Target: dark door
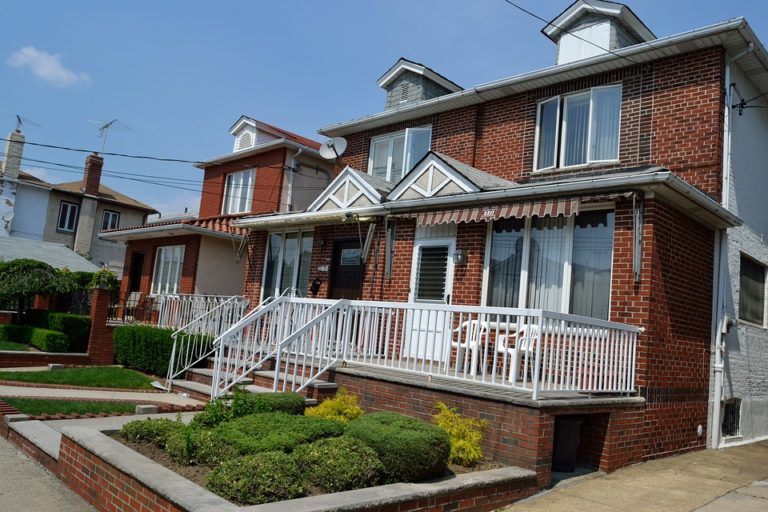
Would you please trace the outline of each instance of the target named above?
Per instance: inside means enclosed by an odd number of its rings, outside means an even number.
[[[359,299],[361,295],[363,271],[363,266],[361,260],[361,250],[359,240],[351,241],[334,241],[334,247],[331,274],[330,299]]]
[[[141,278],[144,265],[144,258],[145,254],[143,253],[134,253],[132,257],[129,276],[129,292],[136,292],[140,291]]]

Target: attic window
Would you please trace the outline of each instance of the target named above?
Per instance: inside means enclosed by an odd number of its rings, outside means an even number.
[[[235,151],[239,151],[245,149],[247,149],[253,146],[253,134],[249,131],[243,131],[237,138]]]

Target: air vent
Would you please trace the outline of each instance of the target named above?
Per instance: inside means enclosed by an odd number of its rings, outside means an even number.
[[[409,89],[409,82],[405,81],[403,81],[401,85],[400,92],[400,103],[403,103],[408,101]]]
[[[723,437],[732,437],[740,435],[740,413],[741,399],[733,399],[725,402],[724,407],[722,425],[722,433]]]
[[[248,131],[244,131],[237,137],[236,151],[241,151],[239,150],[247,149],[253,146],[253,134]]]

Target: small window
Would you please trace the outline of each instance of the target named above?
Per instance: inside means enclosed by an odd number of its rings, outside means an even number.
[[[107,230],[117,229],[119,226],[119,222],[120,216],[119,212],[104,210],[103,214],[102,223],[102,231]]]
[[[252,199],[255,177],[255,170],[249,170],[230,174],[226,176],[226,182],[223,209],[223,214],[237,214],[250,212],[252,208]]]
[[[732,437],[740,435],[740,413],[741,399],[732,399],[724,402],[722,425],[722,437]]]
[[[178,294],[184,258],[185,249],[184,245],[158,247],[156,253],[154,269],[151,292],[153,294]]]
[[[743,320],[763,325],[764,321],[765,297],[765,266],[741,254],[740,265],[739,317]]]
[[[79,204],[61,201],[57,227],[58,231],[74,232],[76,227],[79,207]]]
[[[421,128],[410,128],[402,132],[375,138],[371,141],[369,160],[369,174],[381,179],[394,183],[398,182],[429,151],[431,142],[431,126]]]

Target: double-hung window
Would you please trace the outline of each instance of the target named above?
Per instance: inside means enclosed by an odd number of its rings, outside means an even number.
[[[117,229],[119,226],[119,220],[120,216],[119,212],[104,210],[103,214],[102,223],[102,230],[106,230]]]
[[[156,251],[154,270],[151,291],[152,294],[178,294],[184,258],[185,245],[175,245],[158,247]]]
[[[765,317],[765,305],[766,267],[744,255],[741,255],[740,262],[739,316],[740,319],[761,325],[764,325]]]
[[[535,170],[544,170],[560,167],[570,167],[599,162],[618,160],[621,98],[621,85],[597,87],[587,91],[562,97],[558,96],[539,103],[537,109]]]
[[[410,128],[403,131],[374,138],[371,142],[369,161],[369,174],[381,179],[394,183],[399,181],[429,150],[431,142],[431,127],[423,127],[421,128]]]
[[[506,219],[493,222],[488,265],[489,269],[487,302],[489,306],[530,308],[564,312],[608,320],[613,242],[614,212],[609,210],[583,212],[576,217],[535,217],[531,219]]]
[[[262,290],[262,297],[277,296],[287,290],[295,290],[302,296],[307,293],[313,241],[313,232],[287,232],[285,233],[270,233],[268,243]]]
[[[61,201],[57,226],[58,231],[70,232],[74,232],[76,227],[78,215],[79,206],[78,204],[65,201]]]
[[[226,179],[223,209],[223,214],[237,214],[250,212],[252,208],[252,202],[255,174],[255,170],[249,170],[226,175]]]

